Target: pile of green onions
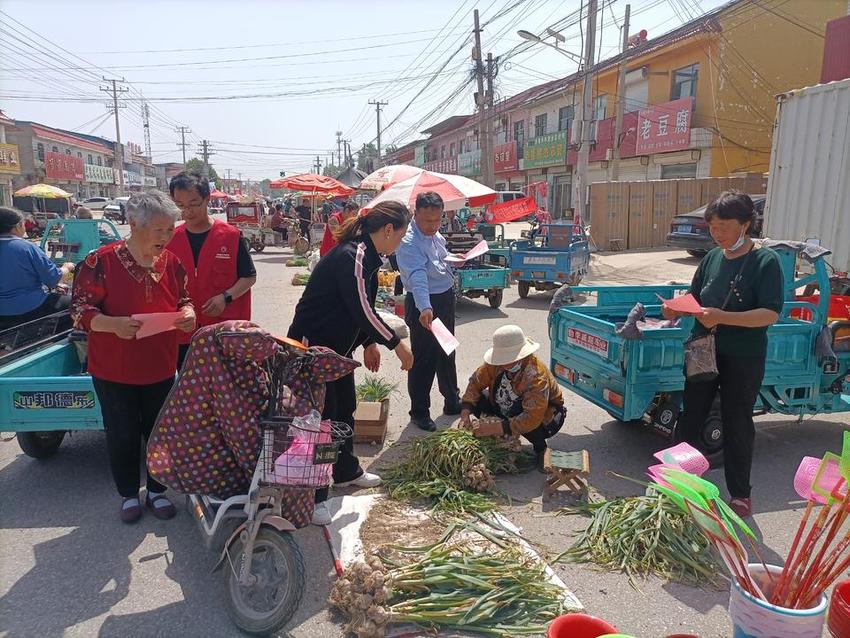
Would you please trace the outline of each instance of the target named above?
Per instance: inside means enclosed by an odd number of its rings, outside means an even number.
[[[396,559],[374,554],[364,563],[355,563],[347,568],[346,576],[338,580],[331,592],[330,603],[349,617],[345,629],[359,638],[382,638],[388,625],[395,623],[414,623],[434,630],[455,629],[493,636],[539,635],[546,633],[546,626],[553,619],[566,611],[562,589],[548,580],[544,565],[520,550],[516,545],[496,539],[498,551],[483,550],[472,541],[449,541],[446,534],[442,540],[430,547],[394,548]]]
[[[692,521],[690,516],[681,510],[667,497],[650,490],[646,495],[578,505],[562,511],[591,515],[591,522],[569,549],[555,558],[554,563],[563,560],[579,563],[592,563],[606,570],[621,571],[628,575],[630,582],[635,586],[635,577],[651,575],[695,586],[716,586],[720,584],[719,566],[712,552],[709,541]]]
[[[493,492],[493,476],[502,473],[516,474],[533,466],[533,455],[523,451],[520,442],[514,438],[477,437],[469,431],[457,429],[448,429],[425,436],[414,441],[408,458],[382,475],[391,498],[412,501],[433,501],[435,509],[453,513],[490,511],[497,506],[489,495]]]

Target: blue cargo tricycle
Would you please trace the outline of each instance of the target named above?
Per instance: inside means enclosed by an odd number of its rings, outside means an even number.
[[[493,264],[486,261],[488,253],[468,261],[454,269],[454,289],[457,297],[466,297],[472,299],[486,297],[492,309],[499,308],[503,299],[503,290],[509,286],[510,273],[506,267]],[[482,240],[482,236],[476,233],[465,232],[445,234],[448,251],[459,254],[465,252],[473,247]]]
[[[532,287],[539,291],[554,290],[565,284],[572,286],[578,285],[588,272],[590,261],[590,253],[586,234],[582,225],[566,224],[548,224],[535,228],[530,237],[514,241],[508,248],[508,262],[512,277],[518,282],[518,293],[521,298],[526,298]]]
[[[638,286],[634,287],[576,287],[573,293],[597,293],[597,306],[563,307],[550,314],[551,369],[563,386],[604,409],[616,420],[644,422],[666,435],[674,433],[682,405],[684,382],[684,343],[693,326],[694,318],[682,318],[679,327],[644,329],[640,339],[629,339],[616,335],[615,324],[623,321],[636,302],[644,303],[649,317],[661,317],[661,306],[656,294],[668,300],[689,286]],[[768,332],[768,351],[764,381],[754,409],[759,413],[774,413],[798,416],[850,412],[850,321],[828,321],[830,282],[825,255],[806,259],[807,245],[797,242],[769,242],[780,256],[785,278],[785,304],[779,320]],[[700,446],[707,455],[717,457],[722,450],[723,433],[718,395],[701,432]],[[796,299],[796,291],[812,283],[822,291],[817,305]],[[816,341],[823,330],[836,356],[819,356],[816,352]],[[812,274],[798,274],[798,264],[801,257],[809,261]]]
[[[111,221],[104,219],[52,219],[48,221],[40,243],[42,250],[57,264],[68,262],[78,263],[90,252],[103,246],[121,239],[118,229]]]

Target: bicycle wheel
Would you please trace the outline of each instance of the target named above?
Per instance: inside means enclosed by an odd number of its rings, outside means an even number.
[[[250,586],[243,586],[239,584],[238,571],[243,559],[244,544],[240,538],[231,546],[229,563],[224,566],[224,575],[228,610],[235,624],[246,633],[263,636],[270,634],[283,627],[291,618],[299,606],[305,587],[305,571],[302,554],[291,534],[263,526],[259,531],[254,544],[251,573],[255,580]]]

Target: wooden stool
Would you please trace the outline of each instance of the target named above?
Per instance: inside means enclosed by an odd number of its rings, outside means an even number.
[[[611,251],[619,251],[623,250],[623,239],[619,238],[609,239],[609,247]]]
[[[586,450],[567,452],[554,450],[547,448],[544,455],[543,469],[548,475],[543,495],[544,500],[547,500],[558,491],[561,486],[566,486],[569,492],[578,496],[586,494],[587,486],[585,479],[590,475],[589,455]]]

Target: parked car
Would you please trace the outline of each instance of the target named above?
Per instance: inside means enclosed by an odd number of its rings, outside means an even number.
[[[91,197],[82,201],[82,205],[86,207],[91,210],[102,210],[109,204],[111,200],[106,197]]]
[[[127,224],[126,213],[126,203],[129,199],[129,197],[117,197],[106,205],[103,209],[103,215],[106,219],[110,219],[123,224]]]
[[[691,255],[695,257],[702,257],[716,245],[709,232],[708,224],[704,218],[706,205],[692,211],[674,217],[671,223],[670,233],[666,236],[666,246],[684,249]],[[766,195],[751,195],[757,214],[757,220],[751,231],[751,236],[761,236],[763,225],[763,217]]]

